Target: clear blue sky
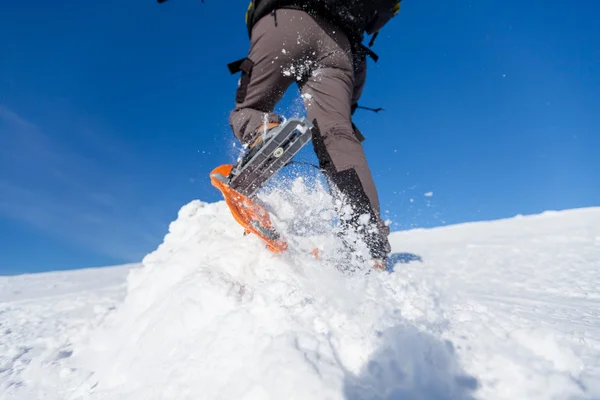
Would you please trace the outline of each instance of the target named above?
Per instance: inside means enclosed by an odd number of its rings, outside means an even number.
[[[180,207],[193,199],[216,202],[221,196],[209,183],[208,174],[213,166],[233,160],[233,138],[228,127],[228,113],[232,106],[238,77],[229,75],[225,64],[247,54],[248,42],[243,20],[247,1],[197,0],[172,0],[160,6],[153,0],[57,1],[23,0],[4,3],[0,16],[0,274],[105,265],[136,261],[159,244]],[[394,230],[500,218],[558,209],[600,205],[600,3],[590,0],[566,2],[535,0],[514,2],[480,1],[404,0],[400,15],[381,33],[374,48],[382,59],[371,66],[362,104],[385,107],[384,113],[358,112],[354,120],[367,136],[366,147],[386,215],[394,221]],[[298,110],[292,91],[278,110]]]

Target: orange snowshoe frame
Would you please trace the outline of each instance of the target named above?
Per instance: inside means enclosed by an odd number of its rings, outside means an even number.
[[[288,247],[286,242],[279,240],[273,228],[269,215],[265,209],[249,198],[241,194],[228,186],[217,177],[221,176],[226,177],[230,175],[233,166],[229,164],[225,164],[218,167],[213,170],[210,175],[212,185],[219,189],[223,195],[225,201],[234,219],[243,227],[246,234],[253,233],[263,240],[271,251],[278,253],[285,252]]]

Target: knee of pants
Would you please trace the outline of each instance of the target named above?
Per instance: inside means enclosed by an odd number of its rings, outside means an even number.
[[[340,125],[323,129],[320,122],[314,118],[313,123],[315,127],[313,130],[313,147],[323,169],[328,170],[332,169],[337,172],[355,167],[360,167],[366,164],[366,159],[363,148],[353,131],[349,123],[347,127]]]

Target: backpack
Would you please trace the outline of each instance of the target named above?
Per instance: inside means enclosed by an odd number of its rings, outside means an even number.
[[[401,0],[251,0],[246,13],[246,22],[249,36],[251,34],[252,28],[257,21],[271,12],[279,8],[291,8],[300,9],[306,12],[323,16],[339,26],[352,40],[361,40],[365,32],[370,35],[375,34],[399,12]]]

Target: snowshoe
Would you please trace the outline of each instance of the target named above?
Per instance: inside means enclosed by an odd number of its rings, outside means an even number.
[[[247,197],[252,197],[262,186],[267,180],[289,162],[311,138],[312,125],[308,120],[295,118],[288,120],[279,126],[269,130],[259,145],[254,147],[244,154],[233,168],[229,178],[228,186]]]
[[[287,243],[281,240],[279,235],[273,228],[268,212],[254,201],[238,192],[227,185],[227,177],[231,172],[233,166],[229,164],[225,164],[214,169],[211,173],[211,183],[221,191],[233,217],[244,229],[245,234],[253,233],[265,242],[268,248],[275,253],[280,253],[287,250]]]
[[[263,138],[262,142],[245,153],[238,161],[235,166],[228,164],[222,165],[213,170],[210,175],[212,184],[221,191],[228,206],[235,220],[243,227],[246,234],[253,233],[263,240],[271,251],[278,253],[287,251],[287,244],[274,229],[268,212],[253,199],[256,193],[268,179],[289,162],[293,157],[311,138],[312,123],[305,119],[290,119],[281,125],[270,130]]]

